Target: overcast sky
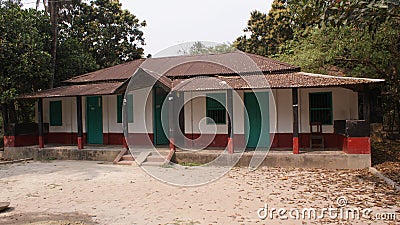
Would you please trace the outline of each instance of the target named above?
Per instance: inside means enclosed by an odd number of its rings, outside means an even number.
[[[146,41],[145,53],[154,55],[158,52],[173,45],[191,41],[209,41],[221,43],[232,42],[239,36],[243,34],[244,29],[250,16],[250,12],[256,9],[263,12],[268,12],[273,0],[177,0],[120,0],[124,9],[127,9],[141,20],[147,20],[147,27],[143,29]],[[29,7],[34,7],[35,5],[32,0],[22,0]]]

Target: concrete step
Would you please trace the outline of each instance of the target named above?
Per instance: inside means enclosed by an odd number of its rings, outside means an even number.
[[[128,161],[134,161],[134,157],[130,154],[128,154],[123,156],[122,155],[121,161],[125,161],[123,160]]]
[[[161,156],[157,155],[151,155],[147,157],[145,162],[164,162],[167,160]]]
[[[167,163],[161,162],[146,162],[148,161],[144,162],[140,165],[143,166],[162,166],[166,164]]]
[[[125,160],[117,162],[117,165],[131,165],[135,162],[131,161],[126,161]]]
[[[140,152],[138,156],[136,158],[136,154],[135,157],[137,162],[140,166],[143,162],[145,162],[147,157],[152,154],[150,153],[152,152],[146,151],[148,152]]]

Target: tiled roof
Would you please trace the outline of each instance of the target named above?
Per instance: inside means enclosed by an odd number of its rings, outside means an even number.
[[[234,74],[251,73],[261,71],[265,73],[277,73],[299,71],[300,67],[281,62],[265,57],[237,51],[230,53],[205,55],[183,56],[166,57],[145,59],[140,59],[108,68],[75,77],[65,81],[67,83],[84,83],[105,81],[114,80],[120,81],[128,79],[132,76],[139,67],[172,78],[177,77],[184,77],[212,75]]]
[[[300,67],[281,62],[265,57],[238,51],[234,51],[236,52],[221,54],[198,55],[188,56],[181,56],[157,58],[147,60],[140,66],[143,68],[172,78],[177,77],[220,75],[238,74],[265,73],[272,73],[295,72],[300,71]]]
[[[103,69],[89,73],[74,77],[68,80],[64,81],[64,83],[89,83],[107,81],[124,81],[130,78],[144,61],[146,60],[144,59],[140,59],[121,64],[111,67]]]
[[[83,96],[106,95],[118,93],[124,85],[124,82],[110,82],[108,83],[102,83],[77,85],[73,85],[63,86],[51,89],[46,90],[31,94],[27,94],[19,96],[20,99],[39,98],[47,98],[64,97]]]
[[[152,86],[156,81],[169,89],[184,91],[218,90],[234,88],[234,89],[281,88],[290,88],[297,87],[302,88],[341,86],[347,87],[384,82],[384,80],[374,79],[332,76],[300,72],[299,67],[284,63],[261,56],[236,51],[231,53],[210,55],[181,56],[147,59],[141,59],[75,77],[69,80],[65,81],[66,86],[56,88],[39,92],[35,94],[21,96],[20,98],[36,98],[70,96],[107,95],[123,91],[127,87],[128,83],[133,84],[128,87],[132,90]]]
[[[349,77],[339,77],[324,75],[298,72],[296,73],[275,74],[261,75],[231,76],[203,77],[199,77],[188,79],[181,79],[174,82],[174,90],[181,91],[197,91],[210,90],[235,89],[249,89],[270,88],[274,89],[281,88],[289,88],[300,87],[304,88],[323,87],[346,86],[351,86],[384,82],[384,80],[378,79],[359,78]]]

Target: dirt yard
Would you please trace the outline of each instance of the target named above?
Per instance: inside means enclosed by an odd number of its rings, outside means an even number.
[[[261,169],[251,172],[246,168],[235,168],[224,177],[212,183],[194,188],[176,187],[161,183],[148,175],[136,166],[118,166],[96,162],[78,161],[51,161],[47,162],[31,162],[0,166],[0,202],[11,201],[11,208],[0,214],[0,224],[44,224],[49,225],[66,224],[322,224],[400,224],[400,193],[393,190],[365,171],[340,170],[336,171],[304,169]],[[269,210],[276,208],[294,209],[313,208],[317,210],[330,207],[337,207],[338,197],[345,197],[348,203],[345,207],[362,209],[369,208],[373,210],[369,218],[353,219],[348,220],[331,218],[327,215],[322,219],[293,219],[281,220],[275,211],[273,219],[269,218],[261,220],[256,212],[267,204]],[[373,220],[378,213],[396,213],[396,220]]]

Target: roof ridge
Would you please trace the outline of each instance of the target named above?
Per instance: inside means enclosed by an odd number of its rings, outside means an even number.
[[[218,55],[224,55],[226,54],[239,53],[243,51],[237,50],[234,51],[230,52],[215,53],[201,54],[185,55],[177,55],[169,56],[165,56],[150,58],[148,59],[160,59],[173,58],[190,57],[208,56],[215,55],[215,56]]]
[[[121,67],[121,66],[133,63],[134,62],[147,60],[143,58],[139,58],[141,59],[136,59],[126,62],[112,66],[111,66],[97,70],[87,73],[72,77],[72,78],[62,81],[64,83],[73,83],[73,79],[74,80],[88,76],[92,75],[94,73],[103,72],[117,67]]]

